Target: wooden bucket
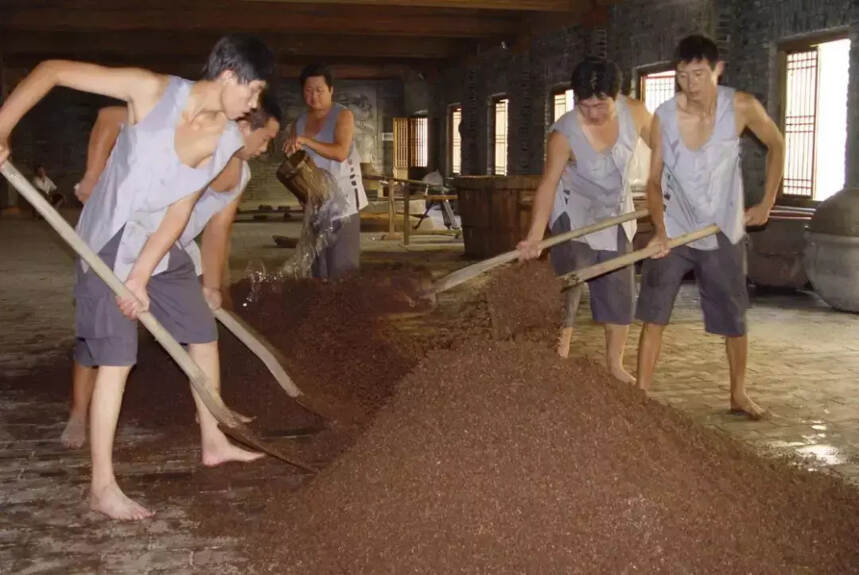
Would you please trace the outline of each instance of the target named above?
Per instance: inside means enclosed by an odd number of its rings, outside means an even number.
[[[306,204],[309,198],[313,204],[319,205],[328,199],[328,179],[322,170],[317,167],[310,156],[303,150],[298,150],[284,159],[276,173],[278,179],[290,192],[294,194],[302,205]]]
[[[478,258],[487,258],[514,249],[516,245],[527,233],[530,222],[530,215],[534,193],[541,177],[532,174],[519,176],[465,176],[456,178],[454,184],[458,197],[458,202],[462,223],[466,255]]]

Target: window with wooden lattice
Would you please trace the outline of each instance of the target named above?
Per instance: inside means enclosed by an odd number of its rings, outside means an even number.
[[[575,101],[573,91],[572,89],[559,88],[552,92],[552,121],[557,122],[560,117],[573,109]]]
[[[842,189],[845,179],[847,98],[850,39],[841,39],[795,46],[782,53],[783,76],[782,123],[785,140],[785,162],[782,195],[812,200],[822,200]]]
[[[508,157],[508,142],[509,122],[508,118],[509,100],[506,96],[501,96],[493,99],[492,104],[491,116],[492,120],[491,133],[493,145],[492,149],[493,155],[492,173],[495,175],[506,175],[508,170],[507,155]]]
[[[455,175],[461,174],[462,152],[462,144],[461,140],[460,129],[462,118],[462,110],[460,105],[454,104],[449,107],[448,122],[448,141],[449,173]]]
[[[652,114],[661,104],[674,96],[676,91],[676,72],[673,66],[658,70],[654,70],[641,74],[639,78],[639,97],[644,103],[648,111]]]

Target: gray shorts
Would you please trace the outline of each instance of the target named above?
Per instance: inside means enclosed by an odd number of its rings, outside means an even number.
[[[621,325],[629,325],[633,318],[634,282],[634,266],[628,266],[588,281],[591,310],[595,322]],[[631,246],[622,227],[617,225],[618,235],[618,250],[594,250],[584,242],[566,241],[551,248],[550,259],[556,274],[560,275],[608,260],[629,252]],[[551,231],[555,235],[570,231],[570,221],[567,214],[562,214],[552,226]],[[572,325],[575,309],[567,311],[567,324]]]
[[[84,274],[78,265],[78,277],[75,289],[75,314],[77,341],[74,353],[74,360],[83,366],[130,366],[136,364],[138,329],[137,322],[127,318],[119,311],[113,292],[90,268]],[[172,336],[182,344],[207,343],[217,340],[217,328],[213,314],[203,296],[201,282],[196,275],[193,262],[183,249],[173,246],[170,251],[168,270],[151,277],[147,289],[150,300],[150,311]],[[98,254],[109,267],[113,266],[122,233],[121,229]]]
[[[360,263],[360,214],[354,214],[332,222],[334,226],[333,236],[329,245],[318,254],[312,265],[312,277],[335,279],[351,271],[358,270]]]
[[[745,240],[733,245],[721,231],[717,236],[718,248],[714,250],[699,250],[684,246],[675,248],[664,258],[647,260],[643,263],[641,286],[638,302],[636,318],[644,322],[665,325],[669,323],[674,303],[683,278],[689,271],[693,271],[698,285],[706,332],[731,337],[743,336],[746,332],[745,313],[748,306],[748,295],[746,285]]]

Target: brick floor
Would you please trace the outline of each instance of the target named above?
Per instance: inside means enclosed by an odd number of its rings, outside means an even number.
[[[831,470],[859,483],[859,316],[835,312],[810,293],[755,295],[750,313],[749,394],[774,413],[768,420],[753,422],[729,415],[727,369],[722,339],[704,334],[694,285],[684,286],[665,340],[652,395],[690,415],[694,420],[741,439],[767,455],[796,455],[800,464],[822,470]],[[58,442],[67,407],[63,397],[51,402],[34,402],[24,389],[0,388],[0,573],[247,573],[237,538],[194,536],[193,524],[184,512],[191,493],[160,505],[155,519],[133,524],[112,523],[87,510],[84,502],[89,478],[88,451],[65,451]],[[5,374],[53,360],[66,352],[71,336],[71,262],[42,221],[0,220],[0,245],[18,247],[0,256],[0,324],[15,328],[0,330],[0,368]],[[199,472],[198,453],[191,449],[162,452],[156,458],[132,464],[117,462],[122,484],[132,497],[143,496],[151,481],[170,481]],[[258,258],[270,264],[282,257],[270,244],[270,234],[284,232],[284,224],[243,224],[235,226],[233,273],[241,273],[248,260]],[[368,236],[363,238],[369,261],[427,261],[427,249],[449,252],[432,265],[449,269],[463,265],[454,245],[414,245],[408,252]],[[603,360],[603,329],[590,321],[586,299],[579,314],[579,327],[571,354]],[[266,465],[261,467],[228,493],[205,493],[242,512],[242,501],[257,481],[265,481]],[[122,425],[117,443],[131,450],[136,442],[158,440],[152,431]],[[631,328],[626,365],[632,371],[639,328]],[[420,327],[419,317],[402,319]],[[443,301],[456,301],[461,296],[446,296]]]
[[[722,338],[705,334],[695,284],[684,284],[666,334],[651,396],[685,412],[696,421],[738,437],[769,454],[800,456],[802,463],[812,468],[839,472],[849,481],[859,484],[859,315],[838,312],[830,308],[812,293],[754,293],[748,319],[750,344],[747,383],[749,395],[772,413],[768,419],[756,422],[728,414],[729,380]],[[586,356],[603,361],[602,328],[591,321],[588,303],[584,301],[577,318],[579,329],[572,346],[571,356]],[[628,369],[634,370],[640,325],[632,325],[624,359]]]

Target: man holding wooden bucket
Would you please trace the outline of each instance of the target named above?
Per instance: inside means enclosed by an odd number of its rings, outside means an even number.
[[[283,148],[285,154],[290,155],[301,149],[306,150],[316,167],[328,173],[333,181],[331,194],[320,210],[324,220],[332,222],[331,241],[317,256],[313,264],[313,277],[334,278],[359,268],[360,256],[360,210],[367,206],[368,200],[363,186],[360,168],[360,158],[354,140],[355,123],[353,113],[343,105],[333,102],[334,86],[332,73],[325,65],[312,64],[305,67],[300,74],[300,81],[307,110],[296,121]]]
[[[643,103],[620,95],[621,73],[615,62],[597,58],[587,58],[573,70],[571,85],[575,96],[575,108],[561,117],[551,128],[545,171],[535,195],[531,226],[527,238],[517,246],[524,260],[536,258],[540,253],[539,245],[548,223],[556,236],[633,210],[629,170],[639,138],[648,139],[651,118]],[[613,377],[633,384],[636,379],[623,368],[623,355],[629,327],[633,319],[634,273],[632,265],[588,281],[593,319],[605,325],[607,366]],[[630,251],[636,222],[632,220],[555,246],[549,255],[558,275],[613,258]],[[558,345],[559,356],[567,357],[583,285],[566,291],[565,315]]]
[[[204,319],[208,307],[199,290],[187,292],[187,301],[176,295],[161,300],[170,287],[162,285],[156,294],[154,277],[169,270],[173,251],[198,197],[244,143],[235,121],[257,106],[260,95],[274,71],[274,56],[261,41],[237,34],[219,39],[210,54],[202,80],[195,82],[132,68],[109,68],[85,63],[55,60],[41,63],[16,87],[0,109],[0,164],[9,156],[8,138],[18,121],[56,85],[118,98],[127,103],[127,120],[90,201],[85,206],[78,224],[78,234],[112,269],[128,290],[130,297],[115,297],[109,287],[82,260],[76,291],[77,360],[85,365],[99,365],[91,409],[92,479],[90,493],[90,508],[116,519],[140,520],[153,513],[125,495],[117,484],[112,457],[113,442],[127,376],[136,361],[137,317],[149,310],[151,290],[152,314],[158,312],[175,339],[188,344],[188,352],[209,381],[217,381],[217,330],[210,312],[207,321],[189,323],[158,302],[181,300],[185,319],[192,303]],[[200,422],[203,460],[208,466],[229,461],[248,461],[262,456],[231,444],[199,394],[193,393]]]
[[[731,384],[730,410],[757,419],[765,412],[745,394],[747,347],[745,312],[748,302],[745,278],[745,225],[760,225],[766,222],[778,190],[783,171],[784,145],[782,135],[759,102],[752,95],[717,85],[724,66],[713,40],[699,35],[692,35],[682,40],[675,50],[675,61],[680,92],[657,109],[651,132],[651,166],[647,189],[648,205],[656,234],[650,244],[662,248],[653,258],[645,261],[636,317],[644,322],[639,345],[638,384],[642,389],[650,389],[664,329],[667,324],[684,274],[694,271],[699,288],[706,331],[725,337]],[[768,148],[765,193],[762,202],[745,211],[739,155],[740,148],[739,135],[747,128]],[[669,239],[713,224],[719,225],[719,233],[670,250],[666,244]]]

